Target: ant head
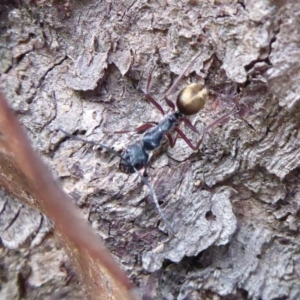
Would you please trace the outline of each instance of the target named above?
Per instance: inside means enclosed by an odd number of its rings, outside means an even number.
[[[194,83],[187,86],[183,89],[182,89],[177,98],[176,104],[179,111],[180,112],[185,115],[191,115],[196,113],[200,111],[203,107],[208,97],[208,92],[206,88],[202,85]]]
[[[136,170],[139,170],[143,168],[147,163],[149,159],[149,156],[141,144],[132,144],[134,145],[130,145],[126,150],[125,149],[121,157],[119,168],[122,172],[127,173],[127,174],[136,172]]]

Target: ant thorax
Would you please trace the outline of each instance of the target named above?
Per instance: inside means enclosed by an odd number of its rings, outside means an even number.
[[[132,144],[127,147],[122,154],[122,158],[119,165],[120,170],[126,173],[134,173],[134,168],[139,170],[146,166],[150,159],[151,155],[153,151],[159,148],[163,140],[167,134],[172,132],[176,126],[178,126],[180,119],[183,115],[179,111],[164,117],[156,126],[149,129],[143,134],[141,141]]]
[[[179,118],[183,116],[180,112],[176,112],[176,113],[165,116],[160,123],[156,126],[146,131],[144,135],[143,134],[142,142],[144,147],[146,151],[152,151],[156,149],[161,145],[162,141],[166,134],[172,132],[174,129],[179,123]]]

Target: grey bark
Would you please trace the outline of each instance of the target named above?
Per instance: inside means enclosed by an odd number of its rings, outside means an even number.
[[[139,287],[145,299],[299,299],[300,291],[299,270],[299,174],[299,84],[300,28],[298,13],[300,6],[296,1],[230,1],[207,2],[197,1],[127,1],[43,2],[1,5],[1,39],[0,86],[31,137],[33,144],[60,179],[64,188],[82,209],[82,213],[101,237],[131,278]],[[171,83],[196,53],[201,53],[189,71],[189,76],[180,82],[177,92],[190,81],[205,83],[210,91],[210,98],[203,110],[191,119],[200,131],[230,110],[236,102],[241,110],[207,134],[197,153],[192,151],[180,138],[174,148],[166,147],[152,163],[148,177],[161,203],[165,214],[177,233],[176,237],[168,238],[166,228],[156,211],[147,188],[142,186],[136,174],[126,175],[118,170],[118,159],[101,149],[68,139],[58,130],[59,126],[88,140],[99,141],[120,150],[139,139],[139,135],[113,134],[118,130],[135,128],[145,122],[161,120],[161,114],[145,100],[144,92],[149,72],[154,66],[151,94],[168,111],[162,97]],[[41,235],[51,231],[51,224],[38,213],[2,196],[1,232],[3,264],[7,267],[11,262],[4,254],[9,253],[18,269],[9,271],[1,293],[7,293],[17,287],[19,292],[7,299],[42,297],[48,294],[59,298],[63,290],[67,299],[82,298],[76,280],[61,280],[69,275],[69,269],[61,270],[61,265],[68,264],[67,258],[51,238]],[[39,274],[43,271],[38,259],[51,268],[43,282]],[[184,129],[195,145],[200,137]],[[48,263],[46,254],[59,264]],[[20,288],[20,273],[24,284],[28,289]],[[21,252],[23,256],[14,255],[15,251]],[[21,231],[19,221],[26,229]]]

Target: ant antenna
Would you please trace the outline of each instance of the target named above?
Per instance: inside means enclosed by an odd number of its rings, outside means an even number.
[[[171,236],[176,236],[176,235],[171,225],[165,216],[160,206],[159,205],[157,197],[155,192],[153,188],[147,179],[133,166],[132,167],[136,174],[137,173],[141,180],[143,184],[147,186],[153,199],[156,208],[161,218],[164,222],[166,226],[171,234]],[[67,136],[72,139],[95,145],[98,145],[105,149],[116,156],[117,156],[127,163],[128,165],[132,165],[127,161],[129,160],[124,159],[121,154],[110,147],[104,144],[97,142],[89,141],[78,137],[74,135],[67,132],[60,127],[58,127],[58,130],[62,132]]]

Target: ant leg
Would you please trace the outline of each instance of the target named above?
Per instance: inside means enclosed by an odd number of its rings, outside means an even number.
[[[211,124],[206,128],[206,130],[219,124],[228,117],[230,116],[237,106],[235,104],[235,106],[231,111],[220,118]],[[181,119],[189,129],[190,129],[194,132],[198,134],[200,134],[200,133],[197,129],[190,121],[190,120],[184,117]]]
[[[171,134],[169,133],[166,134],[170,147],[173,148],[174,147],[177,139],[177,134],[176,136],[173,140],[173,138]]]
[[[162,114],[163,115],[165,115],[165,113],[162,107],[157,101],[153,99],[149,93],[150,84],[152,79],[152,77],[153,67],[150,71],[147,81],[146,88],[146,93],[145,95],[148,101],[154,105]]]
[[[201,144],[204,136],[204,134],[209,133],[209,130],[218,125],[228,118],[236,110],[237,106],[238,105],[235,105],[232,110],[215,121],[205,128],[202,133],[201,137],[196,146],[194,146],[182,131],[177,127],[175,130],[178,134],[188,145],[192,150],[197,150]]]
[[[168,98],[172,93],[176,87],[178,83],[189,69],[192,65],[194,62],[202,52],[200,52],[195,55],[185,68],[176,79],[173,84],[169,89],[164,96],[164,98],[168,106],[170,106],[174,111],[175,109],[175,104]]]
[[[238,106],[236,103],[234,106],[229,112],[218,119],[205,128],[205,131],[207,131],[216,126],[220,124],[225,120],[232,115],[232,114],[238,107]]]
[[[176,111],[175,110],[175,105],[166,95],[165,93],[164,98],[168,106],[172,108],[172,110]]]
[[[204,134],[202,134],[201,138],[195,147],[191,142],[186,136],[179,128],[175,128],[175,130],[180,137],[184,140],[191,149],[195,151],[196,150],[198,149],[203,139]]]
[[[156,124],[155,122],[148,122],[150,123],[146,123],[138,127],[133,130],[125,130],[115,131],[113,132],[119,134],[130,133],[134,132],[136,133],[141,134],[145,132],[147,130],[157,125]]]
[[[198,134],[200,134],[200,133],[197,129],[190,121],[190,120],[184,117],[181,119],[185,124],[186,126],[194,132]]]

